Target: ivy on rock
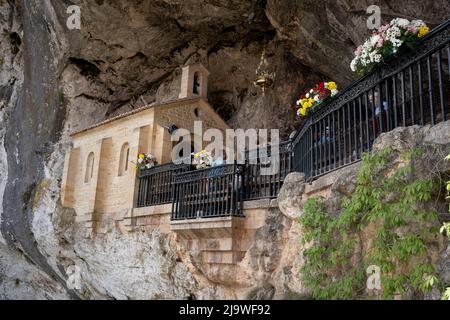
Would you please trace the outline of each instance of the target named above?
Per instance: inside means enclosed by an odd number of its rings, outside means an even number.
[[[392,299],[397,296],[417,297],[429,290],[438,282],[435,269],[427,252],[428,245],[436,239],[436,230],[438,230],[438,214],[428,204],[434,195],[439,192],[440,182],[432,177],[419,178],[415,173],[414,160],[424,152],[420,149],[412,149],[401,154],[402,161],[394,165],[390,165],[398,151],[389,148],[377,153],[367,153],[363,155],[362,165],[358,173],[355,190],[351,197],[343,199],[339,215],[327,213],[324,199],[311,197],[304,206],[304,212],[300,219],[303,231],[303,244],[307,247],[304,251],[305,263],[301,270],[302,278],[305,285],[316,299],[348,299],[373,297],[366,290],[366,270],[368,266],[375,265],[379,267],[381,272],[381,299]]]

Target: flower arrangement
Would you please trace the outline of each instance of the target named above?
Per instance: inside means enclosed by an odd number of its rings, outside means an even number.
[[[157,164],[156,158],[151,154],[140,153],[138,156],[137,163],[135,163],[135,168],[136,170],[140,169],[139,170],[149,169],[153,167]]]
[[[372,36],[356,49],[354,53],[355,56],[350,65],[351,70],[359,75],[363,75],[371,71],[375,65],[382,61],[386,57],[398,51],[400,47],[404,44],[412,48],[416,44],[417,40],[427,34],[430,30],[422,20],[414,20],[410,21],[402,18],[395,18],[388,24],[382,26],[372,34]]]
[[[198,169],[206,168],[211,166],[213,162],[213,158],[210,152],[209,152],[205,150],[202,150],[198,152],[193,154],[194,159],[193,157],[192,165],[193,163],[196,167]]]
[[[297,107],[297,116],[306,116],[309,111],[319,106],[322,102],[328,98],[333,96],[338,93],[337,86],[335,82],[329,81],[331,82],[322,82],[316,85],[311,89],[306,91],[300,98],[296,103]]]

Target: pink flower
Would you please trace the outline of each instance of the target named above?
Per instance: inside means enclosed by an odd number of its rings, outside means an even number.
[[[390,24],[386,24],[382,26],[379,28],[380,33],[381,32],[384,32],[390,28]]]
[[[411,24],[409,24],[406,29],[407,29],[408,32],[416,34],[414,33],[417,33],[418,29],[415,25]]]
[[[382,47],[384,43],[384,41],[385,41],[383,37],[380,37],[377,43],[377,47]]]
[[[361,44],[360,46],[358,46],[354,53],[357,57],[358,56],[362,53],[363,48]]]

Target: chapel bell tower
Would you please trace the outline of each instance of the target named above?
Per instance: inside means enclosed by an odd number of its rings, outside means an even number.
[[[207,99],[207,88],[209,72],[202,64],[198,63],[196,64],[192,64],[182,67],[181,88],[179,96],[180,99],[185,98],[201,97]]]

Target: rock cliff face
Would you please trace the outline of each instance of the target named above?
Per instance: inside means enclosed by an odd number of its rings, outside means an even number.
[[[81,6],[81,30],[69,30],[66,26],[68,1],[0,0],[0,211],[0,296],[8,298],[162,298],[238,298],[250,293],[253,298],[285,296],[302,290],[295,267],[300,259],[296,254],[298,231],[293,221],[276,211],[272,212],[247,257],[247,287],[237,289],[218,283],[210,283],[200,274],[181,261],[182,252],[173,246],[171,239],[155,233],[124,236],[114,233],[94,241],[75,241],[76,230],[72,230],[73,213],[60,206],[59,196],[64,154],[69,142],[69,132],[148,103],[166,101],[177,96],[181,64],[201,61],[211,72],[208,99],[230,125],[237,128],[281,128],[285,137],[296,127],[295,113],[292,107],[297,93],[313,82],[332,78],[344,86],[354,79],[348,68],[353,48],[368,34],[365,24],[367,1],[290,1],[286,0],[218,1],[164,0],[96,1],[78,0],[69,3]],[[401,5],[398,1],[379,1],[384,20],[397,16],[423,19],[432,27],[449,17],[450,5],[446,0],[429,3],[413,0]],[[264,96],[251,84],[264,46],[267,50],[269,63],[277,75],[273,88]],[[81,263],[85,291],[77,293],[67,289],[65,269],[73,260]]]

